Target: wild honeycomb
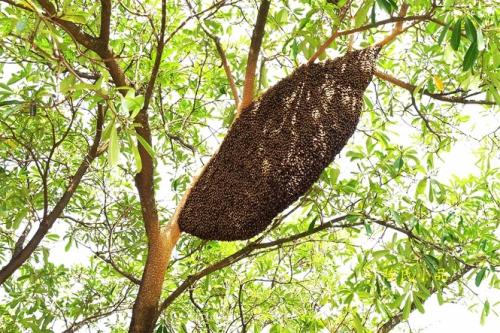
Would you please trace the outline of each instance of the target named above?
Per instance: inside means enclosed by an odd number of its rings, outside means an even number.
[[[372,78],[375,62],[379,49],[369,48],[350,52],[336,59],[300,66],[289,76],[280,81],[244,110],[234,122],[216,154],[211,158],[191,190],[179,214],[179,223],[181,230],[204,239],[213,240],[241,240],[251,238],[264,230],[274,218],[307,191],[333,159],[341,150],[355,131],[361,111],[363,94]]]

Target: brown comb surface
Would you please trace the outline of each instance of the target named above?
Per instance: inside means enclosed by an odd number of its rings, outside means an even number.
[[[179,214],[179,223],[181,230],[204,239],[213,240],[241,240],[250,238],[263,231],[277,215],[305,193],[344,146],[356,128],[362,106],[362,96],[372,77],[378,49],[369,48],[351,52],[339,58],[323,62],[300,66],[289,76],[280,81],[244,110],[234,122],[216,154],[211,159],[192,188]]]

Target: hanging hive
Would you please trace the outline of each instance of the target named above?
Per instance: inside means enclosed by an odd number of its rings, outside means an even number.
[[[179,214],[179,223],[181,230],[203,239],[214,240],[241,240],[250,238],[263,231],[277,215],[305,193],[344,146],[356,128],[362,106],[362,96],[372,78],[375,60],[379,49],[370,48],[347,53],[342,57],[321,63],[300,66],[291,75],[280,81],[244,110],[234,122],[216,154],[210,160],[193,186]]]

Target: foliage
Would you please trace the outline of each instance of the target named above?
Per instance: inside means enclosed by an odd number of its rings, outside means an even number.
[[[366,93],[363,117],[354,138],[308,193],[279,218],[265,234],[248,242],[205,242],[184,234],[165,277],[157,332],[209,331],[292,332],[336,331],[353,332],[388,331],[415,311],[425,312],[425,301],[434,293],[442,303],[464,298],[466,282],[500,288],[498,231],[500,183],[497,130],[473,132],[473,125],[488,128],[497,120],[500,95],[498,8],[490,2],[411,0],[407,16],[426,16],[405,22],[405,26],[416,23],[383,49],[377,68],[407,85],[376,77]],[[162,16],[160,1],[120,0],[112,3],[109,47],[131,86],[119,86],[104,58],[62,26],[68,21],[90,36],[101,36],[105,23],[101,10],[106,1],[56,1],[57,18],[49,16],[41,1],[0,1],[0,266],[5,265],[21,250],[66,194],[80,166],[90,164],[63,211],[34,253],[0,288],[0,331],[23,332],[75,331],[88,326],[93,331],[126,332],[149,247],[135,177],[146,166],[143,150],[153,159],[155,170],[153,177],[161,225],[166,225],[192,177],[216,149],[235,116],[236,108],[214,35],[221,46],[238,87],[243,87],[247,51],[258,5],[252,1],[169,1]],[[347,1],[334,4],[322,0],[272,1],[258,66],[257,95],[311,57],[337,24],[340,31],[360,30],[338,37],[319,59],[345,53],[351,42],[356,49],[374,44],[390,33],[393,25],[376,23],[397,15],[402,2],[391,0],[353,1],[347,19],[339,21],[337,9]],[[475,173],[456,177],[442,172],[449,156],[464,144],[475,147]],[[140,132],[145,127],[137,119],[147,100],[147,89],[152,77],[156,78],[147,110],[153,143]],[[105,112],[103,128],[94,159],[87,158],[99,130],[98,112]],[[165,20],[165,47],[154,72],[163,16]],[[494,300],[480,300],[483,320],[494,310]]]

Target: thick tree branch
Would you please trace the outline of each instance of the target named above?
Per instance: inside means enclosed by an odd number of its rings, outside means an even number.
[[[432,93],[425,89],[422,89],[421,93],[432,98],[445,102],[467,104],[474,104],[491,105],[495,105],[495,102],[483,100],[470,100],[463,97],[456,97],[448,96],[448,93]],[[406,90],[413,94],[413,93],[417,87],[414,85],[407,83],[381,71],[375,70],[374,73],[375,76],[385,81],[389,82]]]
[[[93,143],[85,157],[69,183],[65,191],[50,213],[46,215],[39,225],[37,230],[30,240],[22,250],[18,250],[17,254],[0,270],[0,285],[4,283],[31,255],[36,249],[54,223],[66,207],[77,188],[81,180],[96,157],[99,144],[101,139],[102,129],[104,121],[104,112],[101,105],[98,105],[97,119],[96,126],[96,130]]]
[[[344,215],[336,218],[324,223],[321,225],[301,233],[269,242],[261,243],[263,237],[259,237],[256,241],[250,243],[246,246],[229,256],[209,266],[195,274],[191,275],[168,296],[163,302],[160,308],[160,312],[164,310],[169,306],[186,290],[196,282],[204,277],[244,259],[255,250],[281,246],[283,244],[295,241],[309,236],[330,228],[350,228],[364,224],[362,222],[356,223],[336,224],[346,219],[347,215]]]
[[[270,0],[262,0],[261,4],[259,8],[256,22],[252,34],[250,47],[248,55],[245,75],[242,99],[238,110],[238,114],[252,103],[254,91],[255,76],[259,54],[264,34],[264,30],[270,5]]]
[[[110,32],[110,25],[111,13],[112,7],[111,0],[101,0],[101,11],[100,32],[99,39],[101,40],[103,44],[107,46],[109,42]]]
[[[46,18],[50,20],[61,27],[73,37],[77,42],[86,47],[94,51],[102,47],[99,39],[83,31],[80,26],[72,22],[64,20],[58,17],[56,8],[50,1],[46,0],[36,0],[42,7],[46,13]]]
[[[155,197],[154,182],[154,163],[153,158],[143,145],[138,142],[139,153],[142,163],[142,170],[135,177],[135,183],[139,194],[144,224],[148,241],[148,250],[146,262],[138,294],[134,304],[129,332],[152,332],[154,328],[164,277],[172,249],[167,248],[171,245],[168,241],[168,234],[163,232],[160,227]],[[156,50],[156,56],[150,79],[146,88],[144,104],[134,120],[142,126],[136,128],[136,132],[150,145],[152,145],[152,137],[149,125],[148,110],[158,73],[165,44],[166,16],[166,0],[161,1],[161,25]]]

